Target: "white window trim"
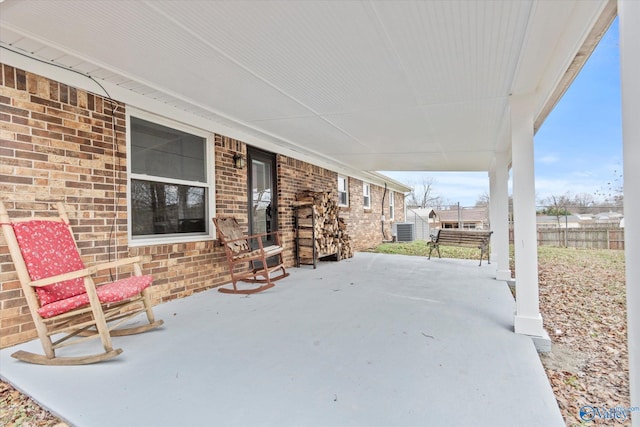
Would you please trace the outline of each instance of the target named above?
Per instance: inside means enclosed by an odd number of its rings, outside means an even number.
[[[346,176],[342,175],[338,175],[338,206],[341,207],[348,207],[349,205],[349,178]],[[344,204],[340,202],[340,186],[339,188],[340,179],[343,179],[345,184],[345,189],[344,193],[346,194],[346,203],[344,203]]]
[[[364,209],[371,209],[372,200],[371,199],[371,187],[370,183],[364,182],[363,183],[363,205]],[[368,204],[365,204],[366,197],[368,197]],[[365,192],[365,189],[369,191]]]
[[[202,137],[206,140],[205,152],[206,162],[206,172],[207,182],[197,182],[207,189],[208,206],[205,215],[205,220],[210,220],[215,214],[215,165],[214,138],[212,133],[157,115],[128,106],[126,113],[126,121],[127,125],[126,138],[127,177],[127,222],[128,246],[133,247],[194,242],[215,239],[215,229],[212,223],[207,224],[208,234],[168,234],[157,236],[134,237],[132,233],[131,190],[131,179],[137,179],[174,184],[187,184],[192,185],[194,181],[185,181],[168,178],[157,179],[157,177],[144,174],[132,174],[131,124],[131,116]]]
[[[391,189],[389,192],[389,220],[393,221],[395,218],[395,202],[394,200],[395,196],[395,192]]]

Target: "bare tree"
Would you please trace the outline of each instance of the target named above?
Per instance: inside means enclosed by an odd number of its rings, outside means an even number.
[[[571,194],[568,192],[563,195],[552,195],[546,198],[542,201],[545,206],[542,212],[547,215],[556,217],[557,227],[558,241],[562,242],[561,216],[566,218],[570,213],[568,210],[572,203],[572,199]],[[564,246],[567,247],[566,236],[566,229],[565,232]]]
[[[420,208],[435,207],[442,205],[442,197],[433,195],[435,179],[431,177],[424,177],[423,175],[421,183],[417,184],[413,183],[409,183],[411,190],[408,196],[408,205],[412,206],[416,206]]]
[[[581,193],[574,196],[572,204],[575,209],[576,213],[588,213],[596,204],[595,198],[592,194],[586,193]]]
[[[489,206],[490,202],[490,198],[489,193],[485,192],[479,196],[475,203],[475,207],[485,207]]]
[[[611,206],[622,207],[624,202],[623,191],[624,184],[623,181],[623,173],[616,170],[613,170],[614,178],[607,182],[606,186],[595,192],[595,196],[604,200],[604,206],[611,207]]]
[[[556,217],[559,225],[560,223],[560,217],[565,216],[570,214],[569,208],[572,204],[572,198],[571,194],[567,192],[563,195],[552,195],[542,200],[543,208],[542,212],[543,214]]]

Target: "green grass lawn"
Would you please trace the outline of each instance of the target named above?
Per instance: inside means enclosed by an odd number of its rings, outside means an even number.
[[[382,244],[374,249],[373,248],[372,252],[392,254],[423,256],[428,256],[429,252],[428,241],[417,240],[412,242],[388,243]],[[471,248],[444,246],[440,245],[440,250],[441,256],[445,258],[468,259],[479,259],[480,253],[480,249]],[[431,255],[437,257],[437,252],[434,251]]]

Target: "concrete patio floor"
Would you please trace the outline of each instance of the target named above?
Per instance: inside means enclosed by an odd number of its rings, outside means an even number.
[[[495,280],[495,269],[490,265],[477,266],[477,261],[423,258],[358,252],[353,259],[336,262],[321,262],[316,270],[308,267],[290,269],[291,276],[280,281],[270,290],[249,296],[229,295],[212,290],[157,306],[154,312],[166,323],[161,329],[136,336],[114,338],[114,345],[124,350],[122,355],[106,363],[69,367],[36,366],[14,360],[9,355],[18,349],[42,352],[38,340],[0,351],[0,376],[73,425],[83,427],[112,426],[448,426],[565,426],[531,338],[513,333],[514,301],[505,282]],[[62,349],[69,355],[78,351],[72,348]],[[96,342],[85,347],[100,348]]]

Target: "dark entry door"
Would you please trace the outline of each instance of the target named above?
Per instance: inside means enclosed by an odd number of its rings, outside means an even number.
[[[248,160],[248,192],[249,222],[250,234],[256,234],[274,232],[278,230],[277,217],[277,192],[276,163],[275,154],[249,147],[248,148],[247,156]],[[264,245],[274,244],[272,235],[270,238],[264,240]]]

